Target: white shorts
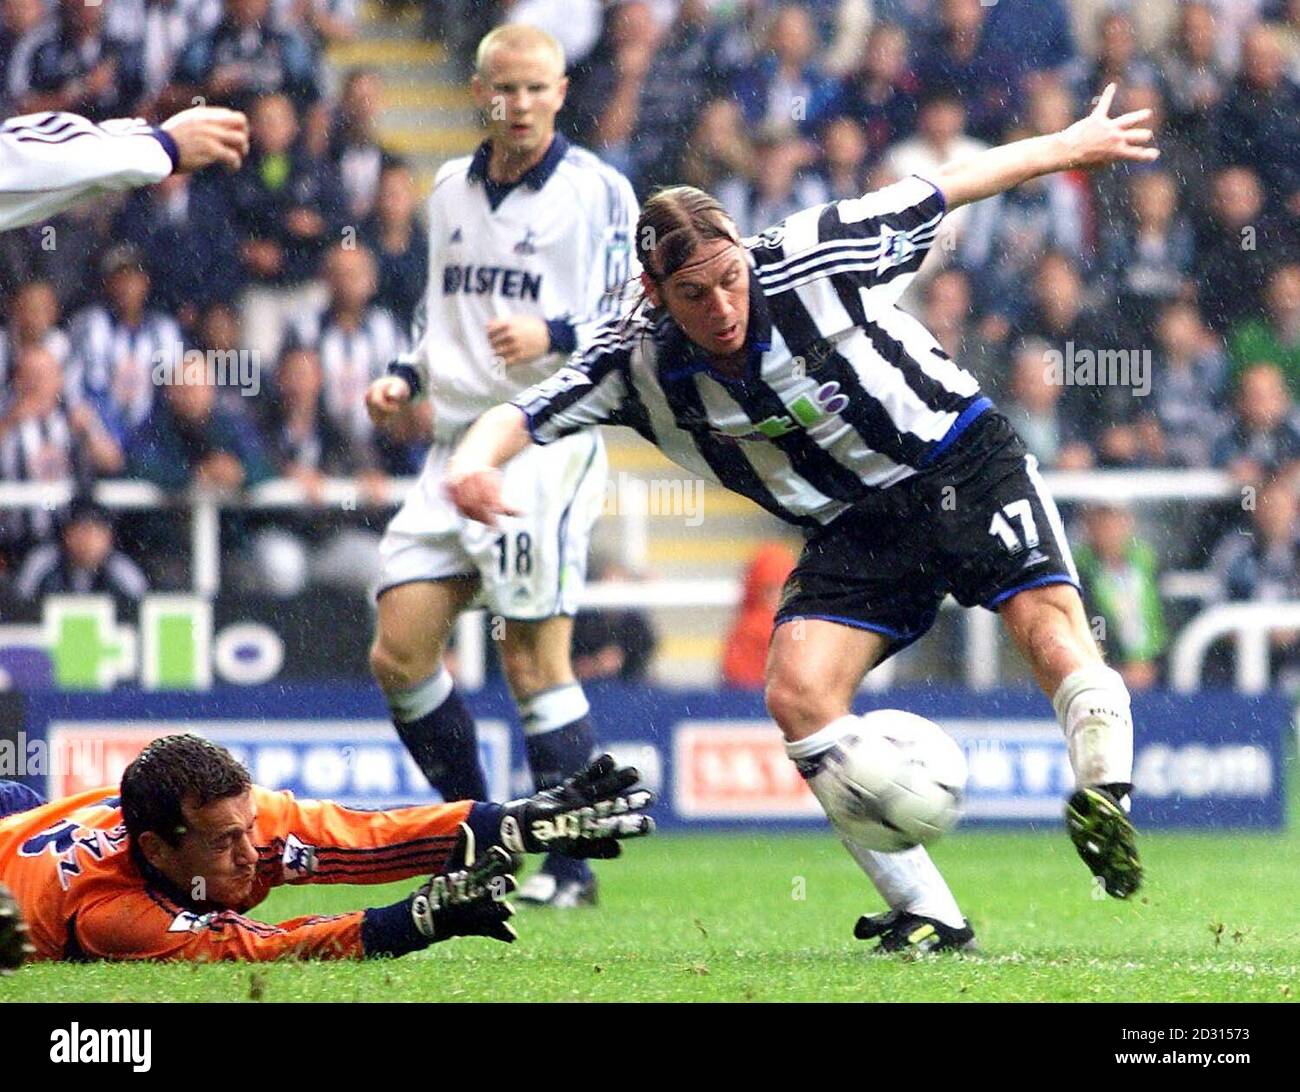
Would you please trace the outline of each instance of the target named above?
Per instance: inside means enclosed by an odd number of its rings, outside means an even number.
[[[462,517],[443,490],[443,476],[453,448],[434,445],[412,491],[389,524],[380,544],[381,574],[376,594],[403,583],[478,576],[480,583],[479,603],[506,619],[535,620],[576,613],[584,583],[591,532],[604,504],[607,464],[603,439],[591,429],[542,446],[531,446],[507,464],[504,473],[504,500],[525,514],[501,519],[496,529]]]

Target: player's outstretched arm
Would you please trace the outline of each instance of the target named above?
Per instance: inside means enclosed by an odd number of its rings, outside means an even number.
[[[1105,88],[1092,112],[1060,132],[1033,137],[996,147],[943,166],[931,180],[943,193],[948,210],[992,196],[1038,176],[1062,170],[1099,167],[1118,162],[1152,162],[1160,155],[1152,145],[1153,131],[1143,125],[1152,117],[1149,108],[1111,118],[1108,114],[1118,86],[1112,83]]]
[[[499,516],[520,515],[519,511],[506,504],[503,498],[500,468],[532,443],[525,414],[513,404],[501,404],[484,413],[473,425],[462,439],[449,462],[444,481],[448,495],[463,516],[494,527]]]
[[[237,169],[248,149],[248,123],[243,114],[219,108],[202,107],[184,111],[155,128],[140,119],[118,119],[96,124],[75,113],[41,113],[12,118],[0,125],[0,230],[7,230],[45,219],[88,197],[158,182],[174,171],[197,170],[217,162]]]

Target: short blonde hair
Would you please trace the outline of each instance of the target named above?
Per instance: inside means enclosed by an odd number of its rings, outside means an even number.
[[[563,48],[557,39],[545,30],[527,24],[504,24],[495,28],[482,38],[476,50],[475,69],[480,77],[486,77],[487,63],[491,53],[498,48],[531,49],[543,49],[549,51],[557,61],[561,75],[565,72],[566,62]]]

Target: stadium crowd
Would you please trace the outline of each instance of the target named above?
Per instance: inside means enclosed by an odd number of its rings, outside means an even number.
[[[571,84],[561,128],[627,173],[640,195],[681,180],[715,192],[745,232],[761,230],[801,207],[866,191],[990,144],[1064,128],[1110,80],[1121,84],[1118,111],[1152,107],[1161,157],[1155,165],[1049,176],[949,217],[905,302],[994,396],[1045,468],[1224,468],[1249,498],[1204,508],[1177,536],[1150,541],[1120,505],[1079,512],[1077,543],[1084,588],[1132,687],[1154,681],[1169,636],[1156,575],[1163,565],[1212,569],[1227,599],[1300,599],[1297,487],[1300,469],[1300,0],[1157,0],[1118,6],[1098,0],[810,0],[800,3],[651,0],[502,3],[428,0],[427,24],[454,48],[499,21],[532,21],[555,33],[569,51]],[[284,475],[315,491],[327,474],[358,478],[361,502],[349,513],[305,508],[271,527],[244,521],[225,540],[256,559],[249,573],[275,572],[275,551],[309,544],[315,576],[356,573],[354,548],[383,527],[386,479],[417,469],[429,422],[414,415],[399,435],[376,434],[362,409],[362,392],[405,339],[428,264],[415,174],[377,135],[383,80],[375,70],[331,71],[323,50],[356,34],[353,0],[3,0],[0,30],[0,98],[8,114],[67,108],[97,119],[129,114],[157,118],[196,99],[249,111],[254,149],[240,172],[183,177],[1,238],[0,481],[135,476],[176,491],[198,482],[232,490]],[[69,528],[109,517],[84,504],[71,520],[41,509],[0,509],[0,552],[9,580],[28,594],[110,584],[117,593],[184,582],[164,519],[133,519],[119,529],[126,556],[100,535],[96,577],[74,558]],[[185,361],[251,360],[219,382]],[[1278,637],[1279,661],[1300,662],[1300,640]]]

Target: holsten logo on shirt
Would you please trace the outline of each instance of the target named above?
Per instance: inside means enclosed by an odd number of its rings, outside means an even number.
[[[461,294],[474,295],[498,294],[505,298],[539,301],[543,274],[500,266],[466,265],[452,264],[443,268],[443,295]]]

